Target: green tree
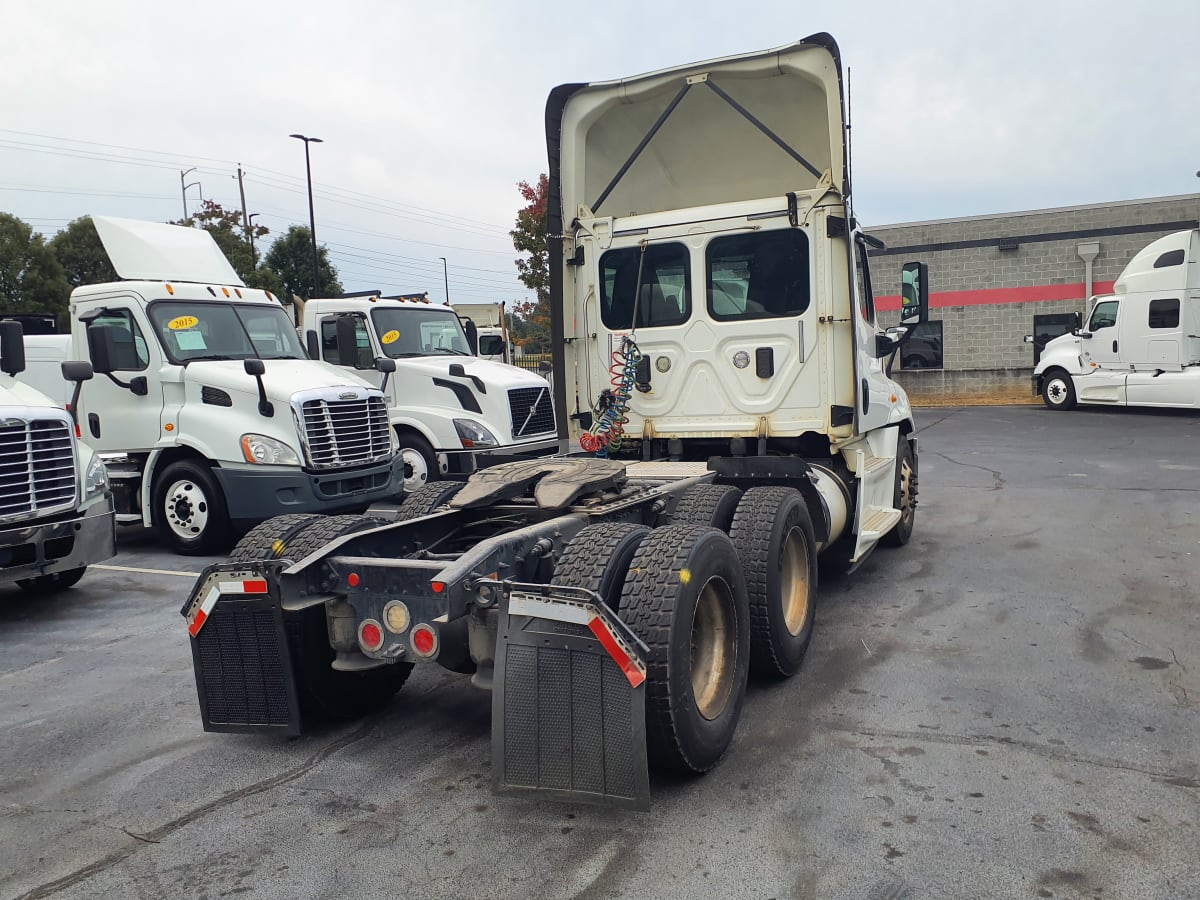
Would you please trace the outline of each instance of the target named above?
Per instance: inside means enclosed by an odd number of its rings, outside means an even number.
[[[90,217],[84,216],[71,222],[50,240],[49,246],[62,268],[71,288],[83,285],[98,284],[115,281],[119,278],[112,265]]]
[[[314,291],[311,233],[307,227],[293,225],[273,243],[265,258],[266,266],[280,277],[284,288],[283,297],[289,297],[293,293],[307,299],[318,297],[339,297],[343,291],[336,269],[329,260],[327,247],[318,247],[318,267],[319,281]]]
[[[522,181],[516,186],[526,204],[518,212],[514,229],[510,233],[514,248],[527,256],[515,260],[519,281],[536,293],[537,301],[514,304],[514,340],[528,352],[540,353],[551,352],[549,276],[549,248],[547,240],[547,210],[548,176],[541,173],[535,185]]]
[[[0,213],[0,311],[11,314],[28,314],[49,313],[57,316],[60,330],[67,325],[67,303],[71,287],[61,265],[41,235],[35,234],[28,224],[12,215]]]

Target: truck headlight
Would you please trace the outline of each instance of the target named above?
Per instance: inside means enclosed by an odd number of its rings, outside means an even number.
[[[487,428],[475,421],[466,419],[454,419],[453,423],[464,449],[474,449],[498,446],[498,440]]]
[[[249,463],[256,464],[267,464],[299,466],[300,462],[298,455],[290,446],[283,442],[267,436],[252,433],[241,436],[241,446],[245,460]]]
[[[84,501],[89,500],[104,493],[109,490],[109,481],[106,469],[100,455],[94,453],[88,465],[84,476],[83,487]]]

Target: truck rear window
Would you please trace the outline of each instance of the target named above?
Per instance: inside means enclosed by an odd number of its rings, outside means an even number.
[[[707,285],[708,311],[714,319],[721,321],[798,316],[807,310],[810,300],[808,240],[802,232],[790,230],[763,233],[730,235],[716,238],[709,243],[707,251]]]
[[[609,250],[600,259],[601,281],[601,319],[609,330],[626,330],[632,328],[636,294],[640,293],[637,303],[637,328],[678,325],[687,321],[691,314],[690,261],[687,248],[680,243],[648,245],[643,253],[638,247]]]

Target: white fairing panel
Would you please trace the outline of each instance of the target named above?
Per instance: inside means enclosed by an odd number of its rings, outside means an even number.
[[[243,286],[243,282],[207,230],[118,218],[96,216],[93,221],[106,251],[118,275],[127,280],[173,281]]]
[[[584,216],[626,216],[775,196],[814,188],[826,174],[834,187],[842,188],[844,160],[840,79],[836,50],[830,39],[828,44],[804,41],[774,50],[694,64],[623,80],[591,84],[574,94],[565,108],[562,131],[561,190],[566,222],[586,209]],[[661,117],[669,112],[658,131],[618,179],[618,174]],[[777,138],[765,133],[753,118]]]

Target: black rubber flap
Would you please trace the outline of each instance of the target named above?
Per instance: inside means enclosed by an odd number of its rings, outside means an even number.
[[[645,725],[645,684],[634,687],[629,676],[577,615],[556,619],[510,614],[508,603],[503,603],[500,614],[493,707],[492,745],[494,785],[497,792],[532,794],[545,798],[601,804],[641,810],[650,808]],[[641,643],[606,609],[604,620],[629,646]],[[556,601],[543,595],[536,599],[553,605]]]

